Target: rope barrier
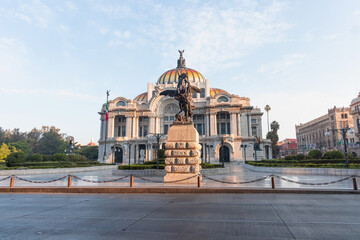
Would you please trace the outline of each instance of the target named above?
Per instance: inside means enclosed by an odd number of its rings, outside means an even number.
[[[178,180],[170,181],[163,181],[153,180],[145,178],[135,175],[132,175],[135,177],[142,180],[155,183],[175,183],[184,181],[197,177],[202,175],[196,175],[186,178]]]
[[[129,175],[122,177],[114,179],[108,180],[100,180],[102,181],[92,180],[84,179],[73,175],[69,175],[71,176],[75,179],[86,182],[93,183],[106,183],[119,181],[126,178],[130,176],[131,175]]]
[[[253,180],[246,181],[240,182],[233,182],[221,180],[212,178],[205,175],[202,175],[203,177],[212,181],[228,184],[245,184],[250,183],[259,182],[271,177],[272,175],[265,176],[261,178]]]
[[[212,178],[205,175],[198,174],[193,176],[182,179],[171,181],[154,180],[131,174],[126,176],[114,179],[108,180],[92,180],[81,178],[77,176],[73,175],[69,175],[61,177],[56,179],[40,181],[38,180],[31,180],[14,175],[10,176],[0,179],[0,182],[12,178],[27,182],[34,183],[39,183],[41,184],[46,183],[50,183],[63,180],[68,177],[72,177],[78,180],[90,183],[108,183],[113,182],[120,181],[131,176],[139,179],[144,181],[156,183],[175,183],[185,181],[194,178],[198,177],[202,177],[211,181],[227,184],[246,184],[258,182],[263,181],[269,178],[277,178],[284,181],[301,185],[317,186],[328,185],[342,182],[353,178],[354,179],[359,178],[360,176],[356,175],[352,175],[347,177],[332,181],[329,182],[315,183],[306,182],[293,180],[288,178],[277,175],[271,174],[273,175],[268,175],[260,178],[246,181],[238,182],[229,181]]]
[[[297,181],[282,177],[283,176],[274,175],[274,177],[275,177],[282,180],[293,183],[303,185],[308,185],[315,186],[328,185],[338,183],[344,181],[345,181],[354,177],[356,177],[355,175],[347,177],[337,180],[329,182],[317,183],[310,183]]]
[[[7,176],[9,177],[6,177],[2,179],[0,179],[0,182],[8,179],[12,177],[11,176]]]
[[[37,181],[31,180],[19,177],[15,175],[13,177],[22,181],[24,181],[32,183],[49,183],[59,181],[64,179],[68,177],[66,176],[56,179],[51,180]]]

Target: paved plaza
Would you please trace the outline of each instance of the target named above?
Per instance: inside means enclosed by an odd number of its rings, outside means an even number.
[[[360,233],[360,195],[282,194],[105,194],[101,195],[79,194],[0,194],[0,239],[130,239],[269,239],[359,239]]]

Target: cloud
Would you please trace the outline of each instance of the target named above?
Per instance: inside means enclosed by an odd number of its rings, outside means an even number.
[[[314,36],[312,32],[310,31],[308,31],[305,35],[303,39],[304,39],[304,41],[308,42],[312,42],[314,38]]]
[[[285,31],[289,29],[291,25],[282,20],[280,16],[282,12],[288,5],[274,1],[269,4],[260,4],[236,1],[217,1],[206,3],[200,6],[183,8],[164,6],[159,6],[157,12],[159,14],[158,18],[144,25],[141,31],[144,35],[149,36],[150,44],[154,46],[157,51],[166,54],[174,52],[174,49],[186,49],[186,56],[191,59],[192,65],[196,65],[205,70],[211,71],[212,69],[227,68],[229,63],[234,64],[239,58],[248,54],[265,44],[282,42],[286,40]]]
[[[20,53],[22,54],[27,53],[27,49],[23,43],[17,39],[11,38],[0,37],[0,52],[3,53],[5,52],[10,53]]]
[[[39,95],[39,94],[47,96],[54,96],[63,99],[73,99],[86,101],[91,102],[99,102],[100,98],[99,97],[83,93],[76,92],[68,90],[62,89],[55,90],[51,89],[28,89],[8,88],[2,88],[0,89],[4,94],[17,95]]]
[[[49,7],[45,4],[44,4],[39,0],[33,0],[31,1],[26,1],[16,5],[17,9],[1,9],[0,7],[0,15],[11,19],[18,19],[22,21],[24,21],[28,23],[34,23],[38,26],[45,28],[47,27],[49,22],[52,18],[53,14]]]
[[[124,31],[116,30],[112,32],[113,37],[109,42],[109,46],[116,46],[121,45],[129,47],[131,44],[131,42],[129,40],[131,36],[131,32],[129,31]]]
[[[264,73],[274,75],[284,74],[289,72],[289,68],[293,66],[302,62],[303,58],[307,57],[306,56],[305,54],[295,53],[296,54],[292,54],[284,55],[282,59],[283,60],[268,63],[268,64],[261,65],[257,72]]]
[[[77,7],[73,2],[69,1],[68,1],[66,2],[65,3],[66,7],[70,10],[76,10],[77,8]]]
[[[323,39],[328,40],[333,40],[337,38],[338,36],[338,34],[329,34],[331,35],[327,35],[323,36]]]

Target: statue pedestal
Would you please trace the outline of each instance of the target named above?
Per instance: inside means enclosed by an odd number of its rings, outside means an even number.
[[[168,182],[180,180],[187,179],[187,180],[176,182],[176,184],[196,184],[198,180],[195,176],[198,175],[201,169],[200,162],[201,164],[200,153],[201,146],[199,143],[199,135],[197,131],[194,127],[192,123],[186,123],[180,124],[174,121],[174,125],[170,127],[168,133],[168,137],[166,145],[166,149],[165,153],[166,159],[165,161],[166,165],[165,169],[166,173],[164,177],[164,183]]]

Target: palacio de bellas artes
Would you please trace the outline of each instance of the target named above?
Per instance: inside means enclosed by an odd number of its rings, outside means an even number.
[[[180,110],[177,101],[172,97],[160,95],[165,90],[175,90],[178,83],[179,75],[183,73],[187,74],[190,84],[200,89],[200,93],[194,92],[192,96],[192,102],[194,106],[192,121],[199,135],[199,142],[201,146],[201,162],[218,163],[224,158],[224,162],[244,161],[244,157],[248,160],[272,159],[271,142],[267,139],[263,139],[262,132],[262,118],[263,112],[258,108],[251,106],[250,98],[232,94],[225,90],[211,87],[210,80],[205,78],[203,74],[186,66],[184,51],[179,51],[180,55],[176,68],[164,72],[158,79],[155,84],[148,83],[146,92],[140,94],[133,99],[129,99],[120,96],[108,101],[108,110],[105,102],[100,110],[100,132],[98,161],[106,163],[126,164],[131,163],[140,163],[156,159],[157,144],[159,143],[159,148],[164,150],[167,139],[167,132],[175,120],[175,116]],[[254,151],[254,143],[256,139],[261,139],[260,147],[261,151]],[[106,110],[108,114],[108,121],[106,121]]]

